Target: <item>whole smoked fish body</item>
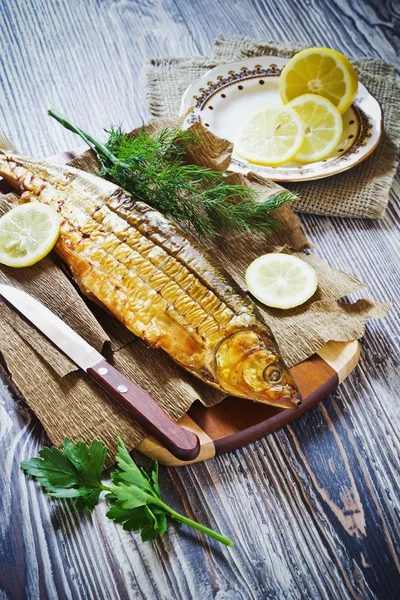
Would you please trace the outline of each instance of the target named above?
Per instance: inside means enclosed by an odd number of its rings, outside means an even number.
[[[211,259],[186,235],[174,224],[157,211],[124,192],[118,186],[101,178],[68,166],[47,163],[23,157],[6,150],[0,150],[0,175],[21,193],[21,202],[36,201],[51,205],[61,216],[61,233],[55,249],[67,264],[82,292],[103,305],[130,330],[154,348],[161,348],[186,370],[227,394],[286,408],[295,408],[302,400],[290,373],[283,361],[271,330],[262,320],[255,306],[228,274],[212,264]]]

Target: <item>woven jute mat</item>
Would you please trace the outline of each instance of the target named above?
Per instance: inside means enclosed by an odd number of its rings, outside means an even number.
[[[394,67],[376,58],[351,58],[360,80],[380,103],[384,114],[384,135],[377,149],[364,161],[348,171],[327,178],[314,181],[282,184],[286,188],[296,193],[298,197],[292,208],[299,212],[348,217],[380,218],[384,215],[397,166],[397,152],[400,136],[400,95],[396,80]],[[265,42],[238,35],[231,35],[224,37],[220,36],[215,40],[212,57],[161,57],[152,59],[147,75],[148,100],[152,116],[156,117],[176,115],[179,111],[183,94],[188,86],[204,75],[209,70],[219,64],[243,60],[247,58],[265,55],[289,58],[298,51],[310,46],[305,44],[284,44],[273,41]]]
[[[119,432],[130,450],[143,439],[146,433],[93,382],[36,330],[0,300],[0,358],[29,405],[41,421],[51,441],[59,447],[64,438],[90,440],[98,438],[109,447],[108,464],[113,462],[116,449],[114,431]],[[353,304],[338,302],[340,298],[364,286],[353,276],[332,268],[315,255],[306,255],[301,251],[310,245],[302,232],[299,220],[287,204],[274,212],[282,228],[271,236],[242,234],[201,242],[205,249],[229,272],[239,285],[245,288],[244,275],[248,264],[261,254],[273,251],[293,252],[315,267],[319,283],[317,292],[309,302],[299,308],[287,311],[262,309],[265,320],[271,325],[283,356],[289,366],[299,363],[322,347],[328,340],[347,341],[359,338],[363,335],[367,319],[385,316],[389,305],[378,305],[372,300],[361,300]],[[20,287],[40,300],[106,356],[122,372],[155,398],[175,420],[184,415],[197,398],[207,407],[221,401],[224,395],[191,376],[172,361],[166,353],[149,348],[113,317],[81,295],[54,253],[33,266],[23,269],[13,269],[0,265],[0,282]],[[225,170],[230,161],[231,145],[205,130],[201,132],[201,142],[192,160],[216,169]],[[256,188],[261,201],[276,192],[275,186],[250,173],[247,177],[234,175],[235,181]],[[91,151],[73,161],[74,166],[92,172],[98,172],[98,163]],[[149,124],[149,130],[154,133],[166,127],[177,127],[177,119],[162,119]],[[16,197],[10,195],[0,197],[0,216],[9,210]]]

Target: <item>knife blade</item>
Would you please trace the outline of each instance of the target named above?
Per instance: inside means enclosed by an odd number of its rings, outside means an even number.
[[[21,289],[4,284],[0,284],[0,295],[49,339],[78,366],[97,382],[120,404],[126,408],[135,419],[142,426],[171,452],[176,457],[182,460],[194,460],[200,452],[200,443],[198,437],[193,433],[181,427],[170,418],[151,396],[127,378],[104,359],[104,357],[69,326],[50,310],[33,297]]]

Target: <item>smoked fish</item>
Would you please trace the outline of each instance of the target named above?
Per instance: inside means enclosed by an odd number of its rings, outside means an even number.
[[[300,404],[301,398],[293,378],[283,361],[271,330],[263,321],[254,304],[226,272],[213,264],[211,258],[174,224],[156,210],[126,193],[113,183],[74,168],[23,157],[6,148],[6,143],[0,135],[0,175],[21,193],[20,202],[34,201],[49,204],[57,210],[61,218],[61,234],[56,244],[56,250],[68,266],[82,292],[106,308],[130,330],[154,348],[161,348],[186,370],[202,380],[227,394],[286,408],[294,408]]]

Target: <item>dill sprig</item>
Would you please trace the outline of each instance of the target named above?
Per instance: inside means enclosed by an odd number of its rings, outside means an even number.
[[[95,151],[100,163],[100,175],[112,181],[139,199],[195,231],[201,236],[213,236],[232,231],[243,230],[249,232],[259,231],[268,232],[278,228],[280,224],[270,213],[286,202],[293,200],[293,195],[289,192],[280,192],[261,202],[257,200],[257,194],[255,190],[245,185],[233,185],[226,182],[226,173],[212,170],[208,168],[186,162],[186,156],[189,149],[200,142],[199,136],[191,130],[166,129],[152,137],[143,126],[136,137],[126,133],[119,128],[113,128],[107,132],[109,136],[107,142],[103,144],[50,109],[48,113],[65,127],[77,134]]]

